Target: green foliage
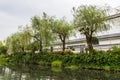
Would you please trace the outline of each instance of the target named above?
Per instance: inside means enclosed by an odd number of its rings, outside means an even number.
[[[93,45],[92,40],[94,39],[92,39],[94,34],[97,32],[100,32],[104,30],[104,31],[109,29],[109,28],[106,24],[105,22],[107,21],[107,15],[108,17],[107,12],[107,10],[96,6],[90,6],[92,5],[88,6],[84,5],[77,8],[78,9],[73,8],[74,14],[73,13],[74,19],[74,23],[75,27],[80,33],[85,35],[87,44],[88,45],[88,49],[90,53],[93,52],[93,48],[92,43]]]
[[[36,50],[37,52],[39,48],[39,44],[38,41],[35,41],[33,42],[27,46],[27,50],[32,53],[35,53]]]
[[[60,67],[58,68],[62,67],[62,61],[56,60],[58,61],[54,61],[51,63],[52,67]]]
[[[120,47],[118,46],[114,46],[113,45],[112,50],[108,51],[114,54],[120,54]]]
[[[32,23],[33,34],[34,38],[39,44],[39,51],[42,52],[43,51],[43,47],[49,46],[52,40],[53,40],[52,36],[51,25],[51,21],[52,17],[47,16],[46,12],[45,14],[44,12],[42,17],[36,16],[35,16],[31,19]]]
[[[89,6],[83,5],[77,8],[78,9],[73,8],[74,14],[73,13],[74,17],[74,22],[76,29],[77,27],[79,31],[83,34],[87,33],[87,35],[89,31],[90,33],[88,34],[100,31],[106,30],[110,27],[107,27],[105,23],[107,16],[107,12],[105,8],[103,9],[102,7],[92,6],[91,5]]]
[[[7,47],[3,46],[1,47],[0,48],[0,54],[6,55],[7,53]]]
[[[58,52],[58,53],[56,52],[55,54],[54,52],[52,53],[35,54],[31,53],[17,53],[10,55],[9,55],[6,57],[10,60],[7,60],[11,63],[17,63],[32,64],[48,65],[59,67],[64,66],[69,66],[69,68],[76,68],[75,66],[79,66],[82,68],[89,68],[102,69],[109,70],[107,69],[113,70],[118,69],[116,70],[120,70],[120,50],[117,52],[115,52],[114,50],[112,51],[107,52],[103,51],[94,51],[94,53],[92,54],[85,54],[87,53],[81,54],[72,54],[74,55],[68,54],[69,52],[65,55],[64,53],[64,55]],[[74,66],[70,66],[72,65],[76,65]],[[109,66],[111,67],[108,67]]]
[[[0,54],[5,55],[6,55],[7,51],[7,47],[3,45],[2,41],[0,41]]]
[[[108,70],[110,70],[110,66],[103,66],[103,69]]]
[[[4,46],[3,45],[2,41],[0,41],[0,47]]]
[[[99,44],[99,41],[97,37],[92,37],[92,44]]]
[[[53,20],[52,22],[52,26],[51,24],[52,28],[51,26],[52,32],[55,34],[52,34],[56,37],[55,38],[60,40],[62,44],[63,48],[63,51],[65,51],[66,39],[68,39],[71,35],[72,33],[73,35],[73,31],[74,27],[66,21],[64,20],[66,19],[62,19],[60,20]]]
[[[8,50],[6,51],[9,53],[23,52],[26,52],[27,51],[27,47],[31,42],[32,37],[32,33],[30,32],[32,32],[30,28],[31,27],[26,26],[25,27],[21,28],[23,27],[19,27],[19,31],[13,34],[7,38],[6,43],[7,44],[5,44]]]
[[[6,62],[10,59],[5,57],[0,57],[0,62]]]
[[[4,56],[0,56],[0,65],[7,65],[8,61],[9,63],[9,58]]]
[[[75,54],[73,52],[69,51],[65,50],[67,51],[55,51],[49,54],[55,54],[64,55],[68,55],[66,54],[70,55]]]

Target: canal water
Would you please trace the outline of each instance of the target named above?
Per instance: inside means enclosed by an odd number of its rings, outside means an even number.
[[[90,70],[76,69],[78,70],[62,69],[52,68],[43,66],[27,65],[16,65],[2,66],[1,64],[0,69],[0,80],[120,80],[120,72],[114,72],[102,71]]]

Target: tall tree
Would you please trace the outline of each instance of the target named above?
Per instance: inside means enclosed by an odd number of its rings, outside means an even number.
[[[23,52],[27,51],[27,48],[26,48],[30,43],[32,38],[31,34],[32,36],[31,31],[30,27],[25,26],[27,27],[21,28],[23,27],[19,28],[19,31],[13,34],[6,39],[6,46],[8,49],[8,53],[14,53],[19,52]]]
[[[28,45],[32,44],[31,43],[32,37],[32,33],[33,35],[31,27],[28,27],[27,25],[24,27],[20,26],[19,29],[19,35],[20,37],[19,38],[21,47],[23,52],[26,50],[27,50]]]
[[[11,35],[13,36],[9,36],[6,41],[6,45],[8,49],[8,53],[10,54],[18,52],[21,52],[20,43],[19,37],[20,37],[18,33],[14,33],[14,34]]]
[[[73,26],[66,21],[64,20],[66,19],[62,19],[60,20],[54,20],[54,23],[51,29],[52,29],[53,32],[56,36],[57,37],[61,40],[63,48],[61,49],[64,51],[65,51],[66,39],[69,38],[72,33],[73,29]]]
[[[39,50],[42,54],[43,50],[43,47],[50,45],[50,42],[52,38],[52,33],[50,27],[50,23],[51,17],[47,16],[46,12],[45,14],[44,12],[42,17],[36,16],[35,16],[30,20],[32,20],[32,24],[33,34],[34,38],[39,42]]]
[[[0,41],[0,54],[6,55],[4,54],[8,53],[6,52],[7,50],[6,45],[5,47],[2,41]]]
[[[89,52],[92,53],[93,51],[92,41],[93,35],[94,34],[97,32],[105,30],[107,30],[110,28],[106,25],[105,21],[106,22],[108,14],[107,16],[107,10],[96,6],[88,6],[84,5],[77,8],[78,9],[73,8],[73,10],[74,14],[73,12],[74,20],[74,24],[76,29],[80,31],[80,33],[85,35],[87,44],[88,46]]]
[[[2,41],[0,41],[0,47],[4,46],[3,45]]]

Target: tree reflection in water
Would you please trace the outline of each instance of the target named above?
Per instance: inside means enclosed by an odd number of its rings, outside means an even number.
[[[107,72],[103,71],[87,70],[80,70],[82,69],[77,70],[61,69],[63,70],[59,72],[59,69],[56,73],[56,70],[54,73],[54,70],[52,68],[48,67],[41,66],[29,65],[13,65],[11,66],[0,66],[0,80],[120,80],[120,72]]]

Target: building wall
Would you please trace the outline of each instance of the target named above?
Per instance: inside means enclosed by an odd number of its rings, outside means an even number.
[[[107,51],[107,50],[111,49],[113,46],[117,46],[120,45],[120,37],[115,37],[117,38],[109,38],[99,39],[99,44],[97,45],[93,45],[94,49]],[[85,41],[80,41],[82,42],[67,43],[66,45],[66,49],[69,50],[71,46],[72,48],[73,46],[74,50],[71,50],[76,53],[77,52],[82,52],[86,50],[84,49],[88,46],[87,45]],[[62,45],[58,45],[54,46],[54,50],[53,48],[54,51],[58,51],[62,50]]]
[[[99,42],[100,45],[107,44],[117,44],[118,43],[119,45],[120,41],[120,38],[109,38],[111,39],[101,40]]]

